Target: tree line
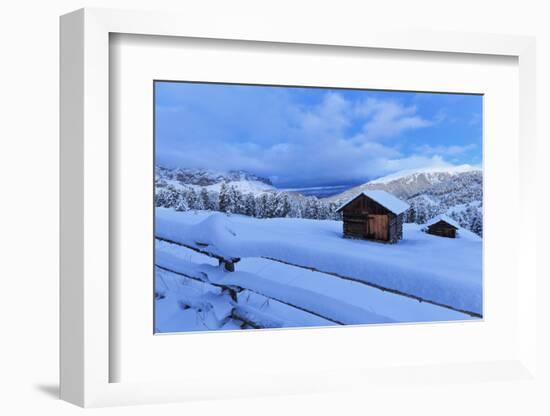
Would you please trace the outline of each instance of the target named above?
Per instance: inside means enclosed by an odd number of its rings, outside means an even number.
[[[319,199],[313,196],[307,197],[299,195],[293,195],[286,192],[269,191],[256,195],[249,193],[244,193],[234,186],[223,182],[219,192],[211,191],[202,186],[199,191],[192,187],[178,188],[159,181],[156,186],[155,206],[173,208],[179,211],[200,210],[217,211],[232,214],[239,214],[257,218],[300,218],[324,220],[341,220],[341,212],[335,212],[340,204]],[[404,222],[411,223],[423,224],[435,216],[445,212],[452,206],[456,206],[459,202],[470,201],[463,210],[451,212],[449,216],[457,221],[461,227],[468,229],[482,237],[483,231],[483,216],[481,202],[478,207],[472,204],[476,198],[466,198],[450,201],[443,201],[437,204],[418,196],[411,198],[407,201],[411,207],[404,215]]]
[[[461,175],[444,182],[436,184],[429,190],[418,195],[412,197],[407,200],[411,208],[405,213],[404,222],[423,224],[432,218],[440,214],[445,213],[458,222],[460,226],[473,232],[481,236],[483,235],[483,180],[481,174],[477,173],[470,173]]]
[[[482,202],[465,204],[463,210],[457,210],[447,213],[448,216],[458,222],[461,227],[469,230],[480,236],[483,236],[483,221]],[[405,212],[404,217],[404,222],[409,223],[425,224],[428,221],[438,215],[448,211],[440,205],[436,205],[425,202],[422,198],[414,198],[408,201],[410,205],[410,209]]]
[[[232,214],[239,214],[259,218],[302,218],[323,220],[327,219],[336,220],[341,219],[341,214],[335,210],[339,207],[337,203],[324,201],[314,197],[295,196],[285,192],[270,191],[255,195],[251,193],[244,193],[234,186],[223,182],[219,192],[209,191],[203,186],[198,192],[194,187],[184,188],[177,188],[171,185],[156,184],[155,206],[173,208],[178,211],[199,210],[206,210],[217,211]]]

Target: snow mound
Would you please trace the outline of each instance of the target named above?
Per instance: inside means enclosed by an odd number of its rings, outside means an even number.
[[[220,243],[225,243],[229,240],[234,239],[237,235],[232,226],[228,215],[217,212],[212,214],[202,221],[197,224],[190,227],[187,231],[188,235],[198,244],[203,245],[220,245]]]
[[[181,223],[173,218],[164,218],[161,216],[156,216],[155,233],[157,237],[170,241],[178,241],[195,246],[198,248],[205,248],[213,254],[228,258],[234,257],[230,254],[235,252],[238,244],[237,233],[233,224],[230,216],[224,213],[214,212],[205,217],[191,214],[200,221],[192,223]]]

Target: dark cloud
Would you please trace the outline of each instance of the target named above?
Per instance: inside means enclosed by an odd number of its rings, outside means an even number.
[[[442,154],[432,151],[404,152],[402,143],[397,139],[415,130],[427,130],[439,121],[422,115],[415,105],[405,105],[389,92],[386,98],[371,98],[368,92],[351,97],[342,91],[324,90],[167,83],[157,84],[156,139],[157,163],[168,166],[204,168],[222,171],[240,168],[269,178],[281,186],[310,186],[358,182],[398,170],[446,163]]]

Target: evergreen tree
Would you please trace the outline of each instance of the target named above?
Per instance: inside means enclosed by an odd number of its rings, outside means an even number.
[[[342,214],[341,212],[337,212],[338,207],[339,209],[339,204],[333,201],[332,200],[329,204],[329,218],[327,219],[336,220],[341,220],[342,218]]]
[[[202,187],[199,195],[199,199],[201,208],[199,209],[208,210],[212,210],[212,205],[210,201],[210,197],[208,192],[206,188]]]
[[[291,209],[289,215],[290,217],[295,218],[303,218],[304,216],[303,211],[304,213],[304,207],[305,203],[303,198],[298,198],[300,199],[293,198],[290,202]]]
[[[178,211],[188,211],[189,209],[189,207],[186,196],[180,195],[177,202],[175,204],[175,210]]]
[[[282,217],[286,217],[290,216],[291,210],[291,205],[289,196],[285,193],[283,197],[282,208],[282,213],[283,213]]]
[[[251,216],[253,216],[252,217],[256,215],[256,200],[253,194],[249,193],[245,195],[244,200],[244,215]]]
[[[411,204],[410,209],[405,212],[405,217],[404,221],[408,223],[415,223],[416,221],[416,212],[414,206],[414,205]]]
[[[194,188],[190,188],[190,189],[187,193],[187,204],[189,208],[193,210],[197,209],[201,209],[199,208],[198,207],[198,197],[196,192]]]
[[[167,196],[167,192],[166,189],[159,189],[155,194],[155,206],[158,207],[166,207]]]
[[[218,209],[222,212],[229,213],[231,208],[230,203],[229,187],[228,187],[226,183],[222,183],[219,195],[219,205]]]
[[[214,191],[210,192],[208,192],[209,202],[209,209],[213,211],[220,211],[219,206],[219,193]]]
[[[179,193],[173,186],[169,186],[158,190],[155,196],[155,205],[159,207],[175,207],[179,199]]]
[[[472,219],[470,226],[470,230],[475,233],[482,237],[483,235],[483,225],[482,218],[479,212],[477,212]]]
[[[278,192],[280,193],[275,194],[272,202],[273,203],[272,212],[273,217],[278,217],[283,218],[288,216],[290,212],[290,204],[289,199],[287,194],[283,192]]]
[[[276,197],[275,193],[268,193],[267,196],[266,208],[265,212],[266,218],[274,218],[276,213]]]
[[[323,220],[331,218],[330,217],[330,212],[329,205],[323,201],[318,200],[318,204],[317,219]]]
[[[239,214],[245,214],[245,207],[244,198],[240,190],[235,187],[236,186],[231,186],[231,194],[233,202],[233,212]]]
[[[255,202],[256,210],[255,208],[256,217],[259,218],[267,218],[268,216],[268,195],[267,193],[263,193],[258,197],[256,199],[256,204]]]
[[[313,219],[318,219],[319,215],[319,203],[317,198],[315,197],[309,197],[306,201],[304,209],[304,218]]]

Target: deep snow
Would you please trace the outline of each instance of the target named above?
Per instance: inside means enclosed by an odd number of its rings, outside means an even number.
[[[185,331],[222,328],[220,317],[229,312],[225,306],[220,313],[214,313],[221,303],[215,302],[208,308],[204,307],[191,319],[192,310],[186,309],[186,320],[171,312],[177,309],[178,302],[188,305],[194,301],[187,300],[198,294],[189,291],[198,285],[209,297],[211,292],[218,294],[226,305],[235,303],[215,285],[239,286],[244,289],[238,296],[239,308],[247,308],[250,318],[263,320],[266,327],[324,326],[342,324],[366,324],[400,322],[446,321],[471,319],[468,315],[386,292],[357,283],[340,279],[318,272],[313,272],[260,258],[244,258],[238,265],[238,272],[228,273],[219,268],[216,260],[181,247],[158,240],[156,247],[157,280],[156,289],[158,294],[167,295],[166,281],[168,277],[178,292],[176,297],[172,291],[169,298],[157,299],[157,332],[174,332]],[[202,279],[204,284],[169,272],[165,269]],[[176,282],[184,283],[185,292]],[[264,322],[268,316],[272,322]],[[169,303],[176,306],[166,307]],[[257,313],[263,314],[259,319]]]
[[[229,284],[248,289],[239,294],[239,306],[241,314],[259,312],[252,307],[244,311],[240,298],[248,292],[248,298],[274,298],[345,324],[362,323],[403,322],[468,319],[467,315],[375,289],[357,283],[345,281],[323,273],[316,273],[260,258],[270,257],[360,279],[465,310],[482,313],[481,239],[474,234],[460,228],[458,239],[446,239],[423,233],[420,225],[405,224],[403,241],[393,245],[342,238],[341,222],[282,218],[274,219],[258,219],[242,216],[208,212],[177,212],[170,209],[156,208],[156,236],[201,248],[225,257],[241,257],[236,273],[228,273],[219,268],[214,260],[180,247],[163,243],[157,243],[156,263],[169,269],[203,276],[207,282]],[[290,326],[326,325],[328,321],[280,303],[277,310],[286,310],[292,317],[278,316],[271,325]],[[161,306],[167,298],[179,297],[172,290],[166,290],[165,297],[157,302],[157,329],[162,332],[173,332],[178,308]],[[199,308],[204,316],[200,320],[196,314],[193,322],[202,322],[196,327],[175,330],[195,330],[238,325],[234,319],[220,319],[213,314],[208,325],[203,320],[210,314]],[[196,300],[186,287],[187,307],[184,311],[187,315],[194,313],[192,305]],[[158,279],[170,275],[176,282],[185,279],[178,275],[157,271],[157,289],[163,285]],[[225,294],[218,293],[222,298],[222,304],[230,303]],[[273,311],[261,312],[273,318]],[[219,288],[208,286],[213,290],[219,292]],[[201,286],[209,283],[194,282]],[[278,304],[271,299],[270,304]]]

